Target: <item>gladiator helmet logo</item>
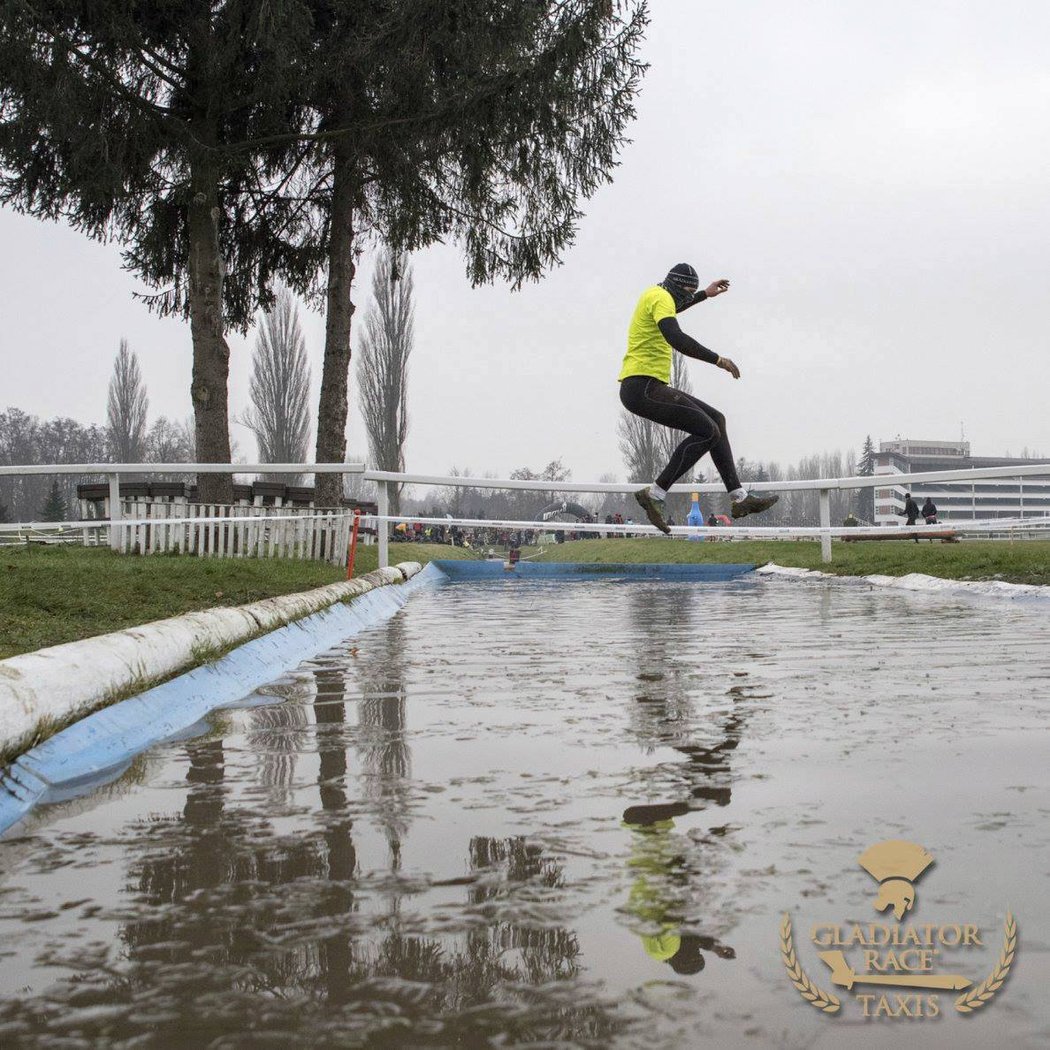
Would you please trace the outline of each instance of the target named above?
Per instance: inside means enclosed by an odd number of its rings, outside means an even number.
[[[860,865],[879,883],[879,890],[874,906],[877,911],[892,909],[898,921],[914,907],[916,896],[914,884],[922,873],[932,864],[934,858],[927,850],[918,844],[901,840],[888,840],[872,845],[858,858]]]

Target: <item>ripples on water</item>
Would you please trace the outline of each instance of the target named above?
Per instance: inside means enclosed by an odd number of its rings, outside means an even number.
[[[787,984],[777,951],[777,925],[784,909],[806,920],[875,919],[856,855],[877,838],[909,837],[928,845],[943,871],[921,902],[923,922],[962,912],[994,930],[1008,904],[1021,921],[1024,959],[994,1014],[907,1030],[914,1046],[986,1046],[992,1037],[1015,1047],[1050,1043],[1047,978],[1050,781],[1045,760],[1050,628],[1038,607],[877,592],[836,584],[507,583],[451,586],[416,595],[401,614],[214,717],[197,738],[155,747],[118,781],[85,798],[48,807],[0,843],[0,1047],[62,1047],[839,1046],[844,1023],[820,1017]],[[851,1025],[849,1046],[899,1046],[899,1027]]]

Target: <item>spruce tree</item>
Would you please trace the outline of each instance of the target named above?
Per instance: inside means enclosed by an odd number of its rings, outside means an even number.
[[[316,38],[314,94],[322,148],[309,156],[309,188],[319,187],[322,241],[327,257],[326,338],[317,427],[316,461],[344,460],[355,258],[372,233],[399,251],[413,251],[437,241],[458,243],[464,251],[467,277],[475,285],[502,279],[515,285],[539,278],[573,240],[581,214],[578,204],[609,179],[630,118],[644,68],[636,54],[648,16],[645,0],[531,0],[497,5],[487,0],[416,0],[410,5],[387,0],[352,3],[318,0],[312,5]],[[341,494],[337,475],[317,476],[318,500],[330,504]]]
[[[294,103],[304,86],[303,53],[312,19],[305,0],[229,0],[205,4],[194,0],[168,0],[163,5],[121,0],[85,4],[78,0],[53,0],[45,5],[0,0],[0,201],[43,218],[62,218],[95,239],[116,239],[123,245],[125,265],[157,292],[147,302],[160,312],[189,318],[193,346],[192,395],[197,453],[201,461],[229,462],[227,326],[247,327],[260,303],[267,305],[272,274],[279,269],[304,281],[311,266],[297,265],[295,245],[302,205],[273,190],[285,177],[274,169],[269,137],[309,123]],[[201,500],[226,502],[232,493],[230,476],[206,475],[200,478]]]
[[[871,436],[867,435],[865,439],[858,468],[858,476],[867,477],[874,476],[875,470],[875,448]],[[859,489],[858,500],[858,515],[864,522],[874,523],[874,488]]]
[[[47,498],[40,512],[40,520],[47,522],[58,522],[66,520],[67,514],[66,502],[57,478],[52,481]]]
[[[151,307],[189,317],[193,346],[192,396],[198,459],[229,462],[227,326],[248,327],[258,306],[268,307],[276,275],[297,291],[317,290],[312,279],[324,268],[327,329],[317,436],[318,461],[344,459],[354,259],[374,231],[398,250],[413,250],[440,240],[460,243],[471,282],[537,280],[573,240],[583,200],[611,177],[644,69],[636,54],[647,19],[645,0],[530,0],[504,5],[485,0],[174,0],[164,2],[53,0],[43,7],[20,0],[0,0],[0,199],[36,216],[64,219],[93,237],[119,239],[127,266],[155,290]],[[201,499],[217,503],[230,498],[230,477],[206,475],[200,478]],[[337,476],[322,475],[317,488],[323,502],[339,496]]]

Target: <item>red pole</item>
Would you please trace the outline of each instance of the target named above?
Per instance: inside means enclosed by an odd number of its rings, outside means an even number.
[[[352,532],[348,551],[347,570],[347,580],[352,579],[355,558],[360,516],[360,509],[356,509],[354,515]]]

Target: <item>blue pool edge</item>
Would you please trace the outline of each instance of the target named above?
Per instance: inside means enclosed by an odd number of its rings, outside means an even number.
[[[395,615],[418,590],[443,582],[446,576],[438,567],[429,565],[406,582],[375,589],[246,642],[212,663],[204,664],[148,690],[86,716],[15,759],[0,776],[0,835],[27,816],[37,804],[76,796],[118,777],[135,757],[156,744],[181,736],[213,711],[231,705],[298,664]]]
[[[500,560],[475,561],[463,560],[438,560],[432,563],[451,580],[476,580],[502,578],[517,578],[530,579],[555,578],[567,580],[600,579],[641,579],[710,582],[725,582],[753,572],[756,565],[741,563],[589,563],[520,561],[513,566]]]

